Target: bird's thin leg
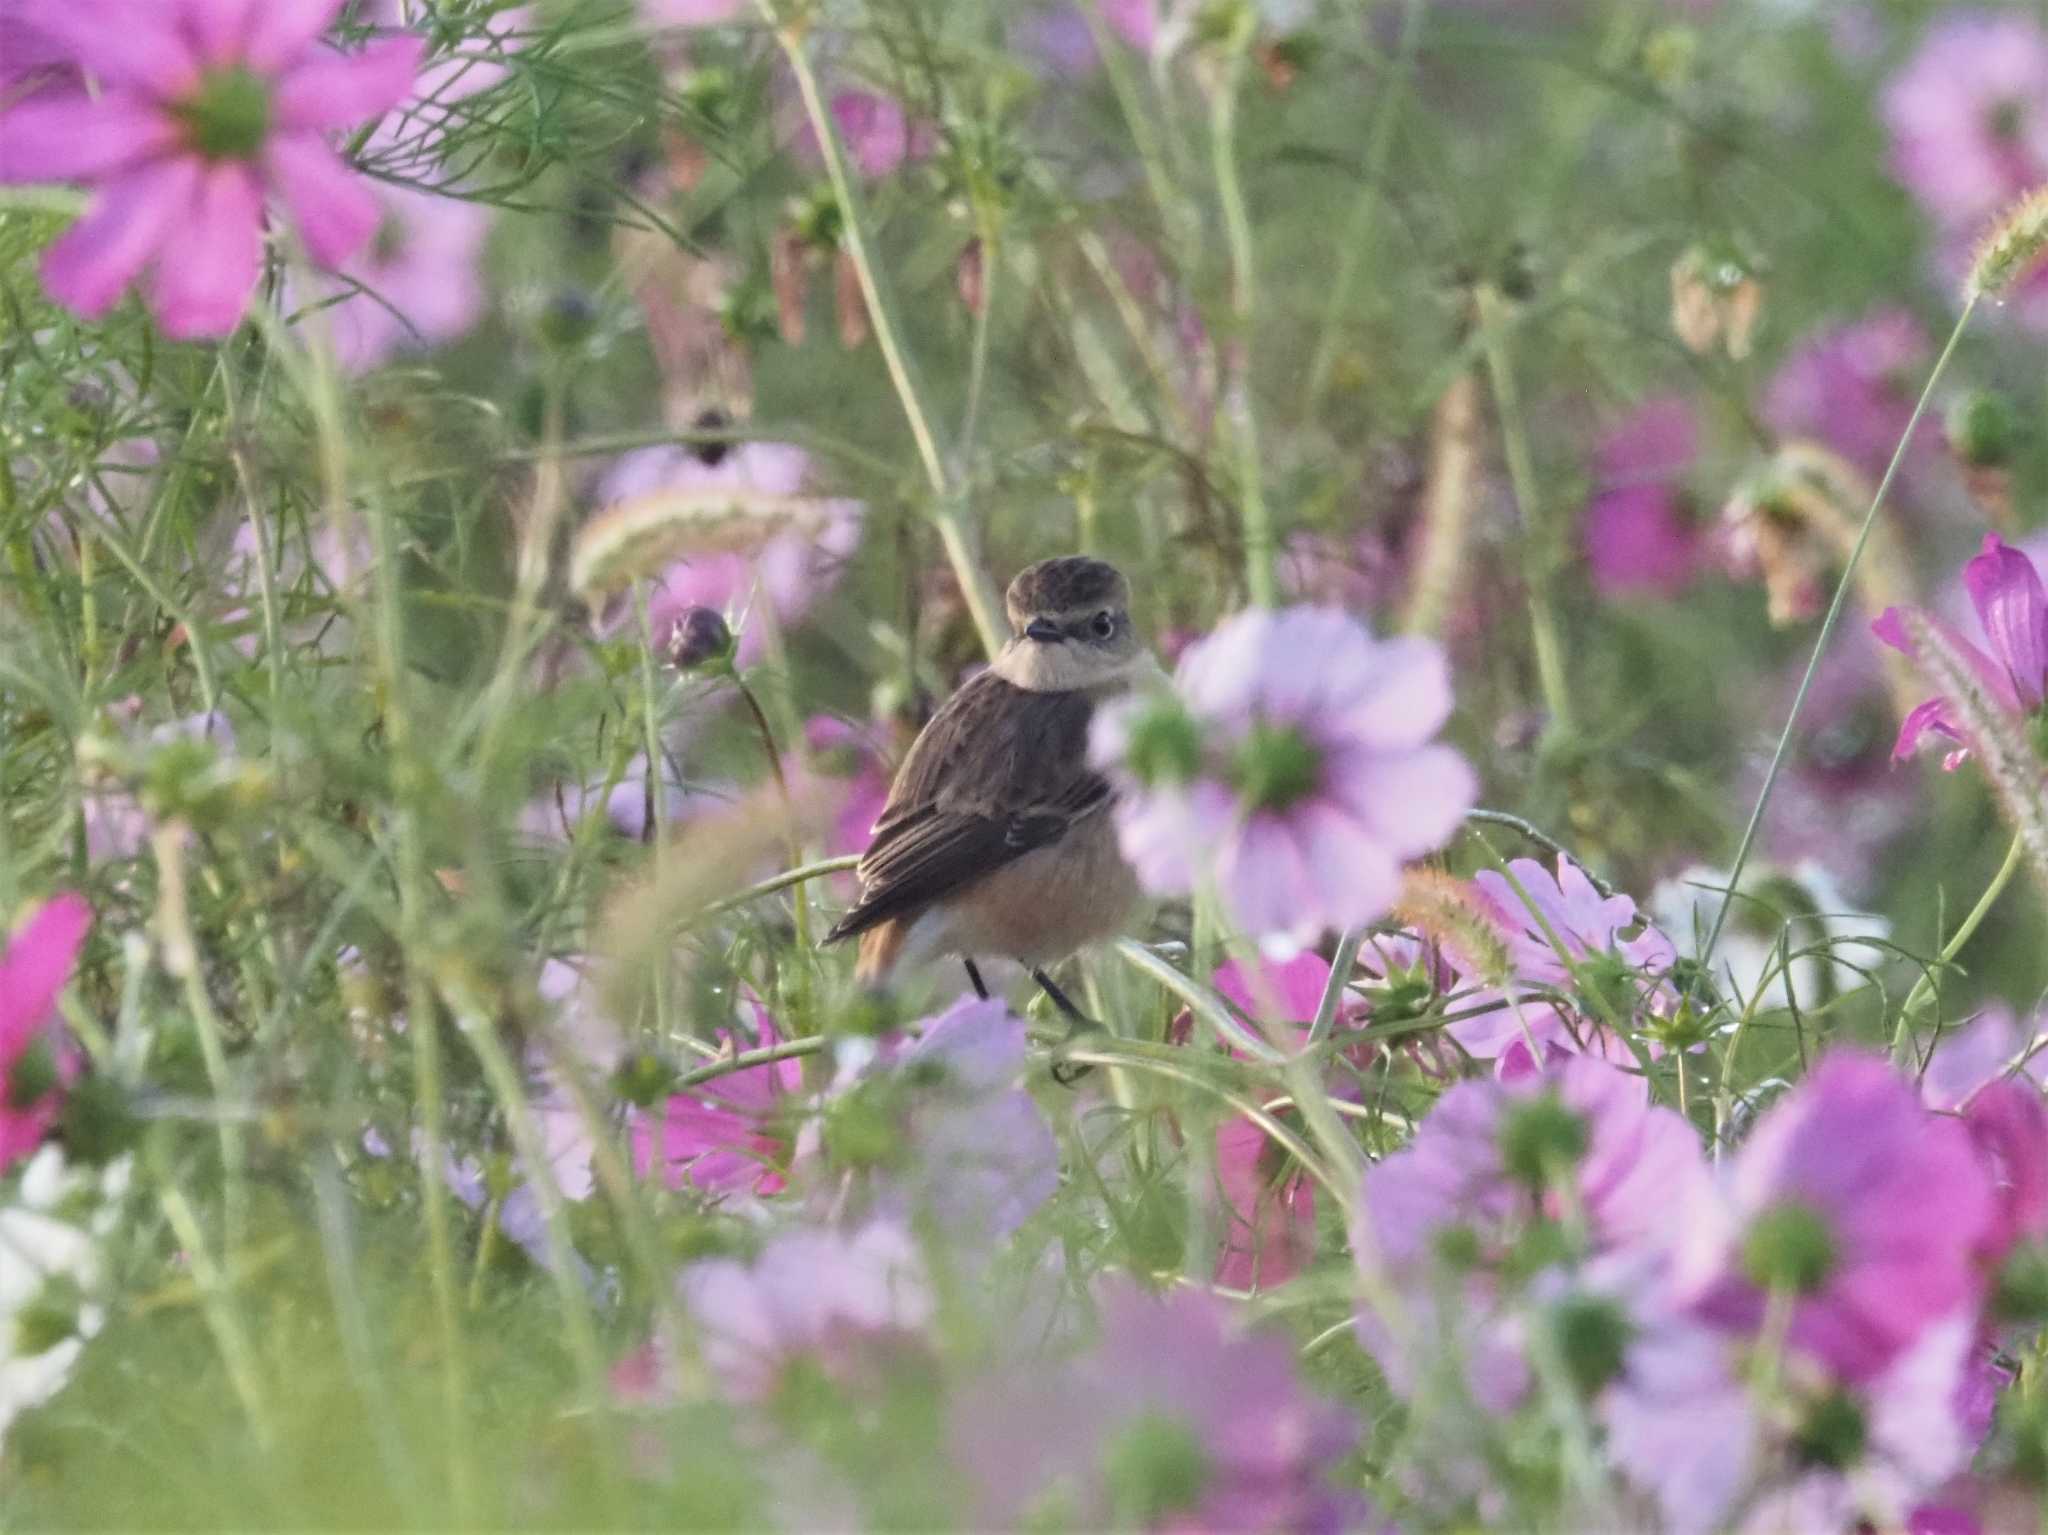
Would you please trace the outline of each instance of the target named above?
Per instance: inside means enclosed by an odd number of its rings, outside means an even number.
[[[1055,982],[1041,969],[1034,968],[1031,972],[1032,977],[1061,1013],[1065,1015],[1076,1029],[1094,1026],[1092,1020],[1088,1019]]]
[[[1031,976],[1056,1007],[1069,1021],[1068,1033],[1058,1049],[1071,1044],[1081,1033],[1099,1027],[1081,1011],[1055,982],[1041,969],[1033,968]],[[1051,1069],[1054,1080],[1063,1086],[1071,1087],[1092,1070],[1090,1065],[1055,1060]]]
[[[990,993],[976,964],[972,958],[964,958],[963,963],[970,982],[978,998],[982,1000],[989,1000]]]

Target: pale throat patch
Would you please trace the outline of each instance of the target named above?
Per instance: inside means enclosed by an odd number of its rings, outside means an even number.
[[[1015,638],[1006,645],[991,665],[991,671],[1015,687],[1032,692],[1119,691],[1159,672],[1156,659],[1144,649],[1114,655],[1076,643],[1051,645]]]

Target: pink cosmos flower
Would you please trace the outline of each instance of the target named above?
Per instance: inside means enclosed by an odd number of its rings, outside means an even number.
[[[2048,176],[2048,35],[2035,17],[2013,10],[1961,9],[1937,14],[1916,52],[1885,87],[1881,108],[1892,142],[1892,170],[1945,229],[1975,226]]]
[[[670,1190],[693,1186],[708,1193],[773,1195],[785,1187],[794,1127],[784,1110],[802,1084],[802,1063],[795,1058],[741,1069],[669,1097],[658,1111],[636,1110],[629,1125],[633,1166],[639,1177],[658,1175]],[[721,1031],[721,1042],[738,1052],[774,1046],[780,1039],[772,1015],[756,1000],[745,1003],[752,1016],[751,1038],[736,1031]]]
[[[781,626],[796,624],[835,582],[858,542],[863,510],[858,500],[834,499],[820,502],[823,529],[809,534],[792,531],[773,534],[752,552],[709,552],[674,562],[660,574],[649,604],[649,617],[658,646],[688,608],[703,606],[739,620],[758,603],[765,604]],[[713,449],[667,445],[636,450],[618,459],[599,484],[596,498],[602,507],[672,492],[695,494],[728,492],[737,497],[788,498],[804,494],[811,467],[810,455],[792,445],[758,441]],[[766,642],[758,624],[732,622],[738,641],[735,659],[743,668],[759,662]],[[603,627],[606,635],[639,634],[640,617],[636,606],[609,615]]]
[[[465,198],[381,184],[375,189],[381,217],[374,237],[358,254],[338,264],[334,276],[294,277],[287,285],[286,308],[304,312],[305,320],[328,327],[339,366],[352,373],[366,373],[402,353],[460,337],[474,327],[486,308],[479,267],[492,216],[487,206]]]
[[[1096,1529],[1307,1531],[1357,1527],[1361,1510],[1333,1487],[1329,1474],[1357,1440],[1351,1415],[1308,1391],[1299,1378],[1292,1345],[1283,1336],[1243,1332],[1231,1308],[1214,1296],[1185,1288],[1156,1299],[1121,1280],[1100,1286],[1100,1342],[1093,1351],[1065,1364],[985,1379],[971,1387],[953,1418],[953,1450],[975,1490],[977,1527],[1015,1529],[1050,1500],[1067,1528]]]
[[[1602,439],[1596,454],[1593,496],[1586,509],[1580,536],[1595,587],[1607,597],[1638,594],[1671,598],[1688,586],[1701,569],[1704,547],[1700,529],[1689,514],[1682,482],[1699,453],[1699,429],[1693,405],[1678,396],[1647,400]]]
[[[1592,1057],[1578,1056],[1547,1072],[1507,1081],[1467,1081],[1439,1097],[1408,1146],[1374,1165],[1366,1174],[1355,1249],[1398,1294],[1405,1315],[1398,1319],[1364,1308],[1357,1317],[1360,1342],[1378,1358],[1396,1392],[1411,1392],[1430,1356],[1466,1358],[1468,1387],[1483,1408],[1508,1412],[1527,1390],[1528,1373],[1519,1337],[1489,1324],[1504,1266],[1535,1224],[1573,1212],[1584,1221],[1591,1252],[1661,1253],[1675,1237],[1684,1210],[1704,1195],[1706,1174],[1697,1134],[1683,1118],[1651,1103],[1644,1082]]]
[[[1988,653],[1950,629],[1943,619],[1927,615],[1971,666],[1988,696],[2009,713],[2029,716],[2040,710],[2048,693],[2048,597],[2032,561],[1994,534],[1986,534],[1981,553],[1965,565],[1964,579],[1988,646]],[[1910,757],[1924,735],[1933,733],[1959,744],[1944,758],[1944,766],[1952,771],[1968,756],[1968,744],[1950,702],[1937,696],[1913,708],[1902,724],[1893,753],[1895,761]],[[1911,658],[1915,656],[1914,646],[1896,610],[1888,610],[1871,626],[1878,639]]]
[[[81,897],[63,893],[41,906],[17,935],[0,950],[0,1173],[30,1156],[56,1121],[65,1087],[77,1077],[81,1063],[58,1036],[55,1004],[69,977],[92,921],[91,911]]]
[[[1923,1102],[1936,1111],[1963,1111],[1985,1087],[2010,1076],[2042,1092],[2048,1073],[2048,1020],[2038,1015],[2028,1020],[2024,1031],[2012,1007],[1995,1001],[1974,1017],[1945,1031],[1935,1042],[1919,1075]]]
[[[103,315],[138,278],[165,333],[181,338],[224,336],[237,325],[261,274],[266,202],[280,203],[315,262],[332,267],[350,258],[372,237],[378,220],[376,200],[326,140],[398,103],[411,91],[423,44],[416,36],[387,39],[349,56],[320,41],[342,0],[250,5],[237,0],[45,0],[26,15],[102,86],[96,94],[43,93],[0,115],[0,181],[82,181],[96,189],[87,213],[44,254],[44,283],[58,300],[91,319]]]
[[[1555,874],[1533,859],[1516,859],[1506,866],[1514,882],[1497,870],[1482,870],[1472,880],[1484,907],[1492,912],[1507,947],[1514,977],[1523,985],[1555,993],[1598,992],[1627,1016],[1666,1011],[1675,997],[1666,977],[1678,958],[1673,942],[1641,915],[1627,894],[1603,896],[1580,867],[1560,853]],[[1635,1057],[1599,1015],[1515,988],[1514,996],[1484,983],[1457,1002],[1457,1012],[1477,1014],[1448,1025],[1447,1033],[1475,1058],[1496,1060],[1502,1075],[1526,1074],[1556,1056],[1586,1050],[1623,1064]]]
[[[810,1365],[839,1385],[856,1387],[873,1381],[897,1357],[920,1350],[935,1305],[921,1256],[907,1228],[895,1222],[876,1221],[850,1234],[823,1228],[794,1227],[771,1238],[751,1265],[721,1257],[685,1267],[677,1282],[678,1295],[699,1331],[701,1356],[729,1396],[752,1403],[769,1399],[793,1366]]]
[[[1972,1259],[1996,1215],[1988,1177],[1963,1126],[1925,1111],[1912,1087],[1879,1058],[1838,1049],[1770,1110],[1743,1146],[1722,1199],[1703,1202],[1685,1226],[1678,1281],[1698,1317],[1729,1332],[1752,1337],[1763,1320],[1773,1286],[1792,1297],[1786,1344],[1852,1384],[1872,1380],[1905,1353],[1929,1326],[1977,1302],[1983,1282]]]
[[[1443,845],[1476,799],[1476,776],[1456,750],[1431,742],[1452,709],[1448,665],[1437,645],[1410,637],[1378,642],[1347,615],[1325,608],[1241,612],[1186,652],[1176,672],[1175,697],[1127,699],[1097,714],[1090,756],[1120,788],[1116,817],[1121,846],[1148,889],[1179,894],[1212,882],[1238,927],[1280,950],[1302,947],[1328,928],[1362,925],[1390,910],[1399,889],[1402,862]]]
[[[871,181],[891,174],[905,164],[929,157],[937,143],[937,131],[928,120],[911,118],[896,99],[888,95],[855,88],[834,93],[829,105],[837,132],[857,172]],[[813,155],[817,154],[815,140],[806,135],[806,144]]]
[[[1760,1396],[1739,1346],[1674,1306],[1664,1276],[1653,1267],[1618,1281],[1595,1264],[1585,1291],[1618,1306],[1628,1343],[1614,1379],[1595,1397],[1594,1413],[1607,1432],[1607,1452],[1623,1477],[1652,1496],[1666,1535],[1700,1535],[1733,1527],[1749,1535],[1898,1528],[1908,1512],[1967,1465],[1972,1444],[1955,1402],[1969,1366],[1971,1335],[1967,1311],[1937,1319],[1874,1379],[1851,1385],[1795,1356],[1781,1370],[1775,1395]]]
[[[1314,1256],[1317,1244],[1315,1184],[1285,1156],[1255,1120],[1240,1115],[1225,1121],[1215,1132],[1215,1173],[1225,1224],[1215,1274],[1218,1283],[1236,1288],[1275,1287],[1295,1276]],[[1330,974],[1330,964],[1311,950],[1282,961],[1262,960],[1249,969],[1236,960],[1219,967],[1212,978],[1216,989],[1249,1018],[1284,1022],[1299,1036],[1316,1017]],[[1340,1027],[1356,1018],[1355,1011],[1338,1020]]]
[[[1872,477],[1881,474],[1905,431],[1931,351],[1926,331],[1909,311],[1882,308],[1855,322],[1819,332],[1805,339],[1781,365],[1766,389],[1764,416],[1771,427],[1784,437],[1812,439],[1828,446]],[[1914,447],[1927,451],[1937,444],[1933,423],[1924,421]]]

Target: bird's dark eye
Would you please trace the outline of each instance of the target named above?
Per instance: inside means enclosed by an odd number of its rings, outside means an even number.
[[[1113,615],[1106,610],[1097,613],[1090,622],[1091,633],[1098,639],[1106,640],[1112,637],[1115,631],[1115,621]]]

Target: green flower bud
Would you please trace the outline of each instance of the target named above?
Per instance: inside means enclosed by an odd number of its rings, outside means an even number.
[[[1198,775],[1202,764],[1202,739],[1198,723],[1173,698],[1163,696],[1149,703],[1132,724],[1128,739],[1127,762],[1132,775],[1148,787],[1185,784]]]
[[[2048,1318],[2048,1244],[2037,1241],[2019,1246],[2008,1256],[1996,1275],[1991,1305],[1993,1315],[2002,1322],[2031,1325]]]
[[[1948,443],[1959,460],[1970,467],[1999,468],[2010,466],[2021,435],[2020,419],[2008,396],[1993,390],[1974,390],[1955,401],[1946,414],[1945,430]]]
[[[75,1282],[65,1276],[48,1279],[39,1291],[14,1317],[13,1353],[22,1357],[35,1357],[76,1336],[79,1328],[83,1299]]]
[[[1838,1391],[1831,1393],[1815,1404],[1793,1437],[1793,1454],[1803,1464],[1841,1471],[1851,1467],[1861,1458],[1869,1434],[1863,1411],[1847,1394]]]
[[[1742,1249],[1743,1270],[1758,1286],[1807,1296],[1821,1288],[1835,1267],[1836,1251],[1833,1237],[1822,1215],[1802,1204],[1786,1200],[1765,1211],[1753,1222]]]
[[[1499,1145],[1504,1169],[1514,1178],[1534,1189],[1547,1188],[1570,1171],[1587,1151],[1588,1133],[1584,1120],[1549,1093],[1514,1105],[1504,1116],[1499,1132]]]
[[[133,1113],[127,1092],[112,1077],[92,1071],[81,1078],[70,1091],[56,1126],[68,1159],[91,1166],[103,1166],[135,1148],[140,1139],[144,1123]]]
[[[1233,782],[1253,809],[1283,811],[1313,793],[1321,782],[1322,760],[1319,748],[1294,726],[1255,723],[1233,761]]]
[[[1621,1306],[1604,1297],[1580,1295],[1571,1297],[1553,1310],[1549,1319],[1558,1353],[1575,1388],[1590,1398],[1621,1373],[1634,1328]]]
[[[185,127],[188,146],[202,157],[212,161],[251,160],[263,149],[269,137],[273,110],[269,83],[264,77],[243,67],[235,66],[206,73],[193,95],[174,111]]]
[[[648,1108],[658,1103],[671,1093],[676,1074],[668,1062],[652,1051],[641,1051],[623,1060],[613,1075],[612,1085],[617,1096],[637,1107]]]
[[[55,1047],[46,1033],[40,1033],[28,1043],[5,1073],[5,1099],[9,1108],[19,1111],[30,1109],[62,1084]]]
[[[1117,1528],[1148,1528],[1161,1522],[1166,1516],[1195,1508],[1210,1477],[1210,1460],[1197,1435],[1185,1421],[1160,1413],[1147,1413],[1116,1435],[1103,1452],[1103,1471]]]
[[[856,1170],[888,1166],[901,1151],[901,1139],[894,1116],[879,1093],[867,1088],[847,1095],[829,1108],[821,1121],[821,1142],[828,1159],[835,1167]]]

